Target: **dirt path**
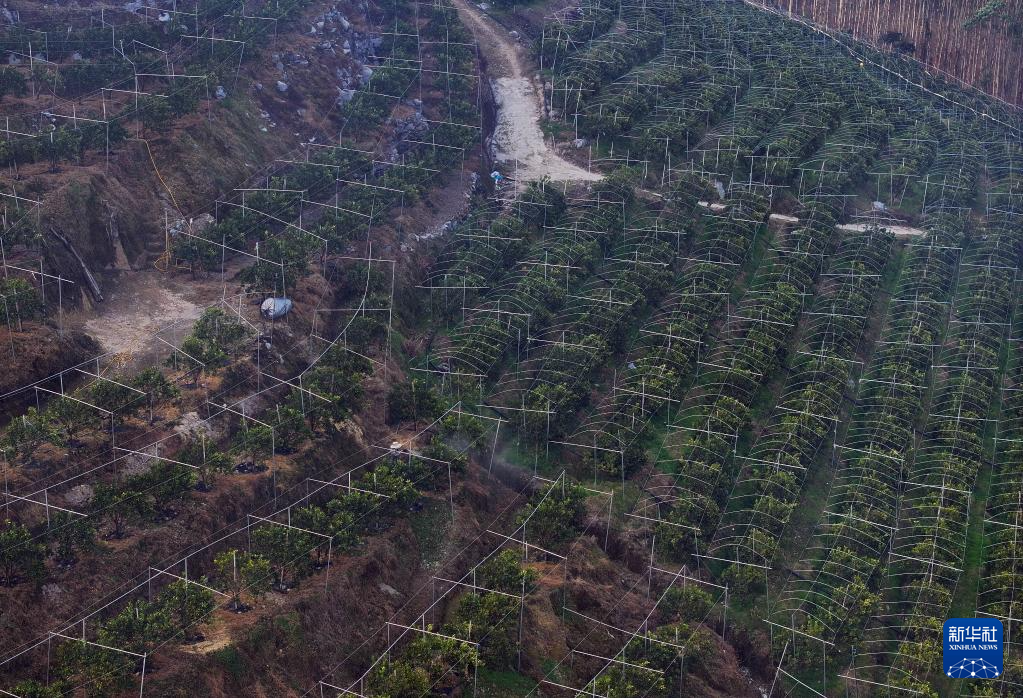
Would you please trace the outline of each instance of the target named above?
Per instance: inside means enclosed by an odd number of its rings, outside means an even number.
[[[500,170],[520,183],[546,176],[558,181],[595,181],[602,177],[566,161],[551,150],[540,128],[543,101],[541,88],[533,78],[523,50],[504,30],[467,0],[456,0],[455,5],[463,22],[469,27],[485,56],[498,111],[494,136],[495,158]]]

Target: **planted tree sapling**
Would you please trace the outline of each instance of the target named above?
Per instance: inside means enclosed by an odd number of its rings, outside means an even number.
[[[244,591],[255,597],[261,597],[270,589],[273,574],[269,560],[262,556],[232,549],[219,554],[214,559],[215,576],[219,586],[231,595],[231,608],[236,611],[245,610],[240,597]]]
[[[13,586],[22,581],[30,579],[40,579],[44,573],[45,546],[37,542],[27,527],[8,520],[0,530],[0,583],[4,586]]]

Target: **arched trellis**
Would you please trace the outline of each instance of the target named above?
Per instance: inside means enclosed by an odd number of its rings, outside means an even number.
[[[841,406],[849,379],[859,367],[856,357],[875,294],[879,286],[893,241],[891,234],[879,229],[853,235],[842,240],[822,277],[823,283],[808,314],[808,322],[790,369],[790,375],[769,420],[743,461],[741,471],[708,551],[715,556],[770,565],[775,541],[779,541],[800,494],[803,478],[830,440],[834,444]]]
[[[658,468],[677,473],[672,487],[679,502],[675,520],[703,530],[706,536],[714,531],[717,521],[716,506],[712,505],[716,489],[731,489],[735,475],[732,463],[737,451],[739,437],[750,419],[749,407],[758,391],[767,380],[777,353],[789,338],[812,293],[833,228],[831,217],[810,208],[797,228],[779,233],[774,243],[773,255],[729,316],[721,330],[722,342],[699,361],[695,381],[673,418],[672,429],[664,440]],[[690,552],[710,558],[704,543]]]
[[[606,460],[612,472],[621,467],[614,460],[622,459],[648,422],[660,409],[677,405],[681,381],[689,367],[698,361],[703,337],[716,311],[727,303],[728,286],[736,276],[756,238],[759,224],[766,212],[766,201],[740,197],[730,205],[726,213],[703,213],[693,249],[687,253],[673,293],[643,329],[625,364],[618,370],[610,392],[583,421],[566,443],[583,455],[590,451],[595,470],[597,459]]]
[[[839,593],[856,579],[868,579],[891,535],[895,522],[902,453],[910,435],[909,428],[925,387],[923,381],[933,362],[957,269],[958,249],[942,243],[956,238],[939,234],[931,240],[909,246],[900,281],[888,308],[887,315],[873,356],[859,380],[858,408],[854,413],[842,443],[837,444],[835,478],[822,519],[802,559],[776,601],[772,615],[779,624],[790,625],[792,616],[812,618],[823,630],[822,638],[831,642],[845,620],[853,599],[841,600]],[[913,337],[926,328],[928,339],[915,345]]]

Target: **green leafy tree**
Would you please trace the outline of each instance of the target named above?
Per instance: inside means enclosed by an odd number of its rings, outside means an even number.
[[[49,69],[44,63],[36,63],[33,67],[31,71],[32,78],[40,89],[46,89],[56,94],[63,89],[63,81],[58,70],[54,69]]]
[[[149,496],[142,492],[130,489],[124,489],[110,485],[98,485],[95,490],[92,502],[92,512],[110,525],[111,529],[111,535],[115,538],[123,538],[126,528],[130,523],[142,520],[150,516],[153,510],[152,502]]]
[[[281,407],[276,412],[276,422],[273,427],[276,440],[276,445],[280,452],[287,453],[293,452],[302,442],[310,437],[311,433],[301,412],[293,407]]]
[[[353,549],[360,544],[361,525],[352,512],[344,509],[333,511],[328,519],[329,534],[332,538],[332,545],[335,552],[340,555]]]
[[[137,663],[121,653],[79,642],[66,642],[60,644],[57,649],[55,665],[58,678],[56,682],[51,681],[51,686],[64,683],[70,686],[89,686],[89,696],[103,697],[112,695],[126,687]]]
[[[251,290],[287,292],[293,289],[296,282],[305,275],[308,268],[308,259],[319,247],[314,237],[290,230],[274,234],[265,231],[259,246],[259,260],[239,273],[239,278]]]
[[[91,519],[64,512],[58,512],[51,520],[48,536],[49,543],[53,546],[53,553],[59,563],[63,565],[70,565],[77,561],[79,555],[94,548],[96,531]]]
[[[118,416],[122,416],[135,410],[146,404],[144,396],[133,390],[125,384],[108,380],[99,380],[91,388],[92,403]]]
[[[477,573],[480,581],[480,585],[495,590],[510,594],[520,594],[524,589],[527,593],[536,582],[538,575],[534,570],[522,566],[520,553],[515,549],[505,549],[480,566]]]
[[[423,455],[436,461],[445,461],[450,464],[452,473],[459,474],[464,474],[468,467],[469,458],[466,454],[450,446],[443,441],[440,436],[434,436],[429,444],[423,451]],[[445,486],[447,482],[446,469],[443,465],[432,463],[429,467],[434,470]]]
[[[0,324],[17,324],[22,321],[35,319],[43,313],[44,306],[36,289],[32,284],[24,279],[14,276],[10,276],[4,279],[0,279],[0,303],[5,311],[0,317]]]
[[[1023,8],[1009,4],[1006,0],[989,0],[979,8],[966,20],[962,24],[963,29],[970,29],[986,23],[1003,22],[1009,29],[1012,34],[1018,36],[1023,30]]]
[[[165,461],[157,461],[143,474],[132,477],[128,484],[129,488],[139,492],[143,492],[147,497],[151,497],[157,513],[168,518],[174,514],[171,504],[186,497],[196,482],[196,471],[184,465]]]
[[[234,610],[242,609],[241,594],[246,591],[256,597],[262,597],[270,588],[273,576],[270,561],[262,556],[232,549],[219,554],[214,559],[215,576],[219,585],[231,595],[231,605]]]
[[[666,696],[667,688],[664,680],[659,674],[632,667],[615,665],[605,669],[581,694],[594,694],[610,698],[641,698],[645,696],[656,697]]]
[[[131,385],[147,394],[147,403],[151,412],[157,403],[178,396],[180,392],[156,367],[150,367],[143,370],[132,379]]]
[[[0,532],[0,582],[5,586],[13,586],[20,581],[30,579],[40,579],[44,573],[45,546],[34,541],[31,532],[23,525],[7,520]]]
[[[276,441],[274,431],[271,427],[260,424],[252,426],[245,425],[236,438],[239,447],[257,467],[262,465],[264,460],[272,455],[276,447]]]
[[[420,420],[433,419],[441,413],[441,403],[439,397],[425,382],[415,379],[395,385],[388,394],[387,401],[388,423],[395,424],[405,421],[412,420],[416,429]]]
[[[573,537],[582,529],[586,514],[585,500],[586,492],[580,486],[554,483],[535,494],[519,518],[519,524],[526,527],[527,540],[531,541],[544,548],[554,548]]]
[[[228,356],[246,335],[246,330],[238,321],[230,317],[222,308],[209,308],[197,320],[190,335],[182,343],[181,352],[204,365],[202,371],[209,373],[226,362]]]
[[[329,427],[350,417],[353,411],[360,406],[364,397],[363,379],[371,370],[368,360],[336,345],[321,360],[320,365],[313,369],[304,380],[304,387],[329,401],[329,403],[312,397],[312,404],[307,400],[307,416],[313,429]]]
[[[479,653],[472,645],[457,638],[426,635],[418,635],[409,644],[405,652],[405,658],[416,666],[422,666],[426,668],[434,682],[446,675],[452,675],[463,682],[472,678],[475,668],[480,662]]]
[[[702,621],[706,616],[708,611],[714,604],[714,599],[709,593],[694,583],[688,583],[684,586],[674,586],[665,593],[660,604],[663,617],[686,621]]]
[[[297,527],[329,536],[331,520],[326,510],[316,505],[310,505],[297,509],[292,516],[292,522]],[[315,548],[315,564],[319,567],[324,565],[328,552],[326,546],[320,545]]]
[[[20,96],[25,94],[27,90],[27,81],[23,75],[13,67],[4,67],[0,69],[0,98],[9,95]]]
[[[50,172],[57,172],[57,163],[63,160],[75,160],[79,158],[82,138],[80,132],[61,127],[59,128],[51,128],[49,132],[41,134],[40,141],[44,154],[50,162]]]
[[[511,597],[489,592],[470,593],[461,598],[456,613],[458,635],[479,643],[480,656],[489,669],[500,670],[512,667],[516,655],[519,600]]]
[[[187,358],[194,361],[199,368],[199,374],[210,374],[227,362],[228,354],[221,346],[210,343],[206,343],[194,336],[189,336],[182,343],[179,352]]]
[[[213,592],[205,588],[208,583],[205,577],[198,582],[204,586],[182,580],[178,580],[168,585],[159,595],[156,604],[161,614],[167,618],[175,632],[181,633],[186,640],[195,638],[195,626],[206,621],[216,606]]]
[[[174,116],[172,107],[166,98],[154,95],[142,99],[139,104],[138,113],[138,118],[142,121],[143,127],[151,131],[158,131],[166,127],[170,122]]]
[[[360,534],[364,532],[377,529],[383,512],[383,499],[366,492],[354,491],[344,491],[327,503],[327,510],[331,517],[331,533],[339,540],[347,538],[353,548],[358,543]]]
[[[35,680],[26,680],[18,683],[11,690],[13,694],[23,698],[61,698],[67,694],[71,688],[66,681],[52,682],[48,685]]]
[[[385,512],[392,515],[399,515],[407,511],[410,506],[419,498],[420,493],[411,482],[388,466],[381,465],[365,475],[360,481],[361,488],[382,495],[386,498],[382,508]]]
[[[285,526],[268,524],[254,529],[251,534],[253,547],[270,562],[276,588],[281,591],[286,591],[309,572],[311,561],[310,553],[318,541],[308,534]]]
[[[8,426],[3,438],[3,446],[6,456],[20,462],[24,465],[30,465],[34,464],[35,451],[45,442],[60,444],[59,430],[49,421],[46,415],[37,411],[35,407],[30,407],[23,416],[14,418]]]
[[[430,676],[424,668],[414,666],[409,662],[400,660],[396,661],[388,661],[384,660],[367,677],[365,693],[372,698],[420,698],[430,694]]]
[[[190,441],[177,455],[176,460],[196,466],[202,490],[209,490],[218,475],[230,471],[231,467],[231,460],[228,455],[216,449],[215,445],[203,434],[200,434],[197,439]]]
[[[99,643],[140,654],[148,653],[173,635],[173,624],[165,609],[159,603],[151,603],[144,600],[136,600],[130,602],[115,616],[102,623],[97,633]]]
[[[63,441],[73,448],[78,442],[78,436],[84,431],[96,426],[99,421],[99,412],[83,402],[69,397],[58,397],[49,404],[45,412],[45,417],[55,426],[59,429]]]

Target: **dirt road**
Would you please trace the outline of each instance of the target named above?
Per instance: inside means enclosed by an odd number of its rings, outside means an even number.
[[[524,51],[501,27],[466,0],[456,0],[455,5],[463,22],[470,28],[487,60],[488,70],[498,110],[494,135],[495,155],[500,170],[520,183],[546,176],[558,181],[595,181],[602,177],[566,161],[551,150],[540,128],[543,101],[541,88],[533,78]]]

